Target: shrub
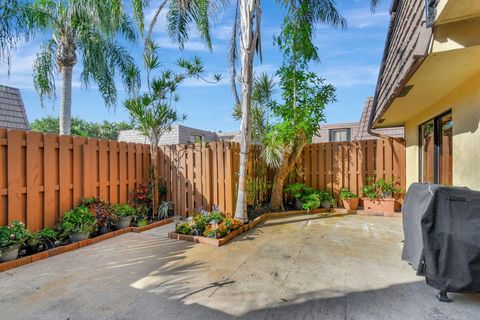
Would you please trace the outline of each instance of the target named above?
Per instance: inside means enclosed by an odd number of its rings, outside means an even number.
[[[66,212],[63,218],[61,219],[59,228],[61,231],[61,236],[65,237],[74,233],[90,233],[94,231],[96,223],[95,217],[89,212],[88,208],[82,206],[73,209]]]
[[[97,224],[100,228],[101,227],[107,228],[113,225],[118,219],[118,217],[114,209],[108,201],[103,201],[98,203],[98,206],[96,212],[96,218]]]
[[[134,190],[133,194],[132,205],[136,207],[144,207],[150,209],[152,208],[152,197],[153,197],[151,189],[149,185],[145,184],[141,184]]]
[[[13,246],[18,245],[23,245],[28,238],[29,237],[29,233],[25,226],[24,222],[15,221],[10,224],[6,226],[0,227],[0,248],[2,252],[7,249]]]
[[[302,201],[302,208],[308,211],[318,208],[321,205],[322,201],[322,194],[319,192],[315,192],[310,194],[303,197],[301,201]]]
[[[404,192],[401,188],[396,188],[393,179],[388,183],[383,177],[375,181],[372,177],[367,177],[367,184],[363,188],[363,193],[365,198],[378,199],[383,199],[395,197],[400,197]]]
[[[285,188],[285,192],[286,192],[292,195],[296,200],[301,201],[303,197],[313,193],[315,189],[306,186],[305,184],[301,183],[292,183],[294,184],[290,184]]]
[[[176,232],[180,234],[183,234],[190,235],[194,233],[194,231],[192,227],[189,223],[181,223],[183,224],[178,224],[176,227]]]
[[[353,199],[358,198],[358,195],[345,188],[343,188],[340,190],[339,197],[341,200]]]
[[[51,248],[55,246],[55,242],[59,240],[59,236],[58,232],[48,227],[33,233],[29,235],[27,242],[26,242],[28,246],[36,248],[42,246],[43,248],[44,249]]]

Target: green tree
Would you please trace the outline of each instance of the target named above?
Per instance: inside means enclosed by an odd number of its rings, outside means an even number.
[[[82,64],[81,81],[87,87],[92,81],[97,85],[106,105],[110,107],[116,105],[117,91],[115,84],[115,79],[118,72],[124,84],[130,93],[139,85],[139,76],[132,57],[116,40],[117,36],[121,35],[128,41],[134,42],[136,37],[133,23],[125,12],[123,1],[115,0],[36,0],[32,1],[10,0],[2,0],[0,14],[0,58],[8,58],[11,51],[21,41],[36,35],[41,35],[50,38],[43,42],[35,60],[33,74],[35,87],[41,97],[43,105],[44,98],[54,98],[56,94],[55,76],[59,73],[61,78],[60,99],[60,134],[71,134],[72,79],[73,69],[80,57]]]
[[[117,140],[120,130],[127,130],[135,128],[132,123],[124,122],[111,122],[107,121],[99,122],[91,122],[75,117],[72,118],[71,133],[73,135],[101,139]],[[32,131],[47,133],[52,133],[59,134],[59,118],[50,116],[41,119],[37,119],[30,124]]]

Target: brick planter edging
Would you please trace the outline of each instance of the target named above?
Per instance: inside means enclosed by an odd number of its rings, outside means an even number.
[[[139,233],[174,222],[172,218],[168,219],[163,220],[141,227],[129,227],[110,232],[96,237],[65,245],[54,248],[31,255],[13,260],[0,263],[0,272],[6,271],[15,268],[51,257],[96,243],[114,237],[131,232]]]
[[[327,216],[333,216],[339,214],[334,211],[327,209],[316,209],[309,212],[305,210],[300,210],[281,212],[269,213],[265,213],[257,217],[252,221],[247,224],[245,224],[237,230],[232,231],[224,237],[219,239],[210,238],[202,236],[197,236],[180,234],[175,232],[170,232],[168,235],[171,239],[188,241],[196,243],[201,243],[210,245],[218,247],[224,245],[240,234],[247,231],[252,229],[260,223],[272,218],[287,217],[287,216],[325,213],[334,213]]]

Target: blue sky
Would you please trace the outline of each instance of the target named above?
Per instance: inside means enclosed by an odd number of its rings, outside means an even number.
[[[359,120],[366,96],[373,95],[389,20],[388,9],[390,1],[384,0],[374,14],[370,13],[369,0],[345,0],[337,2],[341,12],[347,20],[349,27],[345,30],[335,30],[329,27],[319,26],[316,38],[316,44],[319,49],[321,61],[311,68],[337,88],[337,102],[326,107],[327,123],[351,122]],[[182,53],[168,38],[165,32],[165,19],[161,18],[155,30],[154,37],[161,47],[160,54],[163,66],[170,68],[178,57],[191,57],[196,55],[202,58],[207,74],[221,73],[225,79],[214,85],[199,81],[189,80],[180,88],[181,100],[177,106],[178,110],[189,115],[185,125],[208,130],[238,130],[240,124],[232,119],[231,112],[233,101],[228,80],[228,70],[227,55],[234,9],[231,5],[216,20],[213,29],[213,52],[209,51],[194,32]],[[40,43],[40,38],[23,45],[14,53],[10,78],[7,74],[6,64],[0,64],[0,84],[16,87],[21,89],[29,120],[58,114],[59,102],[49,103],[43,109],[32,83],[32,66],[36,51]],[[126,97],[120,86],[117,107],[110,110],[106,108],[100,95],[93,85],[88,89],[82,87],[79,79],[81,64],[74,67],[72,115],[92,121],[119,121],[130,119],[121,102]],[[272,36],[279,33],[282,19],[282,12],[273,0],[263,0],[262,29],[263,61],[255,60],[255,72],[265,71],[273,74],[282,61],[277,47],[273,46]],[[129,48],[140,64],[141,46],[130,45]],[[151,0],[152,8],[147,11],[147,20],[151,18],[155,4],[161,1]]]

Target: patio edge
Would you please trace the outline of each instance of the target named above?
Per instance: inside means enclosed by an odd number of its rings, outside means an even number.
[[[0,263],[0,272],[6,271],[54,256],[81,248],[87,246],[121,235],[131,232],[138,233],[150,230],[173,222],[173,218],[169,218],[141,227],[129,227],[110,232],[96,237],[68,244],[54,248],[31,255]]]

